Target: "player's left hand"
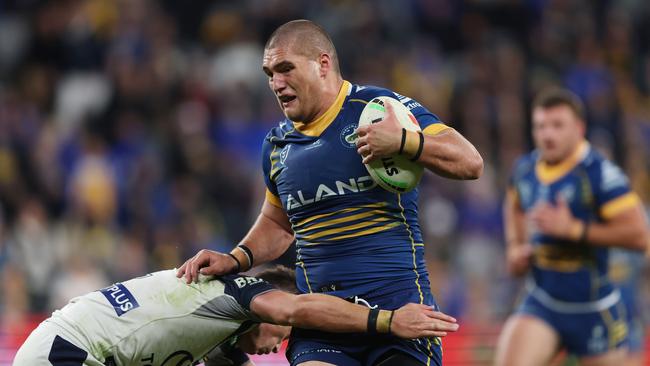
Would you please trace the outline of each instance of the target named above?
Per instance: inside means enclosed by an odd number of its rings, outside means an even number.
[[[194,282],[197,283],[199,279],[199,274],[208,275],[222,275],[232,273],[235,269],[237,265],[235,261],[229,255],[209,250],[202,249],[195,256],[187,260],[177,271],[176,275],[179,279],[184,276],[187,284]]]
[[[576,221],[575,217],[573,216],[566,200],[563,196],[559,195],[556,200],[555,206],[547,202],[537,204],[531,211],[528,218],[538,231],[545,235],[563,239],[570,239],[572,234],[572,229],[575,225]]]
[[[410,303],[394,311],[393,318],[391,324],[391,333],[401,338],[407,339],[439,337],[444,337],[450,332],[454,332],[458,330],[459,326],[454,318],[441,312],[433,310],[432,306],[421,304]]]
[[[362,162],[366,164],[375,159],[392,155],[398,153],[401,144],[402,128],[398,121],[391,103],[385,103],[386,113],[382,121],[368,125],[358,127],[356,131],[358,138],[356,143],[357,151],[363,158]]]

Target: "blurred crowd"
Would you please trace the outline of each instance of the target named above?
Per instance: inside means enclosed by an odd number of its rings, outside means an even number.
[[[31,314],[47,314],[72,297],[150,271],[178,266],[202,247],[226,252],[241,238],[258,213],[264,191],[259,150],[265,134],[282,116],[260,67],[265,40],[278,25],[296,18],[313,19],[330,33],[337,48],[344,78],[354,83],[385,86],[418,100],[477,146],[486,163],[484,176],[478,181],[458,183],[427,175],[421,187],[420,211],[432,284],[444,310],[468,322],[489,324],[501,321],[512,308],[519,284],[505,274],[500,205],[513,160],[531,148],[529,102],[536,92],[548,85],[565,85],[583,98],[588,108],[589,136],[595,146],[623,167],[637,192],[650,204],[650,2],[642,0],[603,1],[579,0],[366,0],[295,1],[283,0],[211,1],[137,0],[0,1],[0,321],[4,330],[20,327]],[[291,252],[281,260],[291,265]],[[650,305],[647,288],[643,300]]]

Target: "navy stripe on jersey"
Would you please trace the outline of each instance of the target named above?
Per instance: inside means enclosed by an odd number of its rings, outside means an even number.
[[[57,335],[54,339],[48,358],[48,359],[53,366],[83,366],[88,354],[87,352],[68,341]]]
[[[227,275],[219,278],[225,285],[225,293],[231,296],[244,308],[250,311],[250,303],[255,297],[262,294],[275,289],[275,287],[262,279],[250,276],[232,275]]]

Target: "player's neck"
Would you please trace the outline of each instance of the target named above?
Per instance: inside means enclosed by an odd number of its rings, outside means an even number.
[[[312,118],[308,121],[302,121],[302,123],[307,124],[317,120],[326,113],[329,109],[336,101],[338,95],[340,91],[343,86],[343,79],[340,77],[336,78],[332,78],[331,80],[326,80],[321,97],[321,101],[319,109],[317,114]]]
[[[581,139],[573,147],[569,152],[569,153],[562,157],[556,160],[551,161],[549,160],[543,160],[544,165],[551,167],[556,167],[565,164],[570,164],[578,160],[583,153],[587,146],[587,140]]]

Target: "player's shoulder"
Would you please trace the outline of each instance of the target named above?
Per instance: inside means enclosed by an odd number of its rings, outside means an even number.
[[[392,90],[385,88],[377,86],[371,85],[366,85],[352,84],[350,92],[350,100],[362,100],[367,102],[377,97],[381,96],[385,96],[396,97],[396,94]]]
[[[225,287],[225,294],[232,297],[242,306],[249,311],[251,302],[255,297],[276,289],[276,288],[266,281],[260,278],[241,274],[234,274],[232,275],[226,275],[219,278],[220,281],[224,283]]]
[[[520,179],[525,176],[530,172],[534,171],[535,165],[539,157],[539,153],[536,149],[530,152],[523,155],[516,159],[514,165],[513,163],[512,176],[515,179]]]
[[[414,102],[411,98],[407,97],[387,88],[371,85],[363,85],[353,84],[351,88],[349,100],[351,101],[358,100],[369,102],[374,98],[383,96],[390,97],[397,99],[406,105],[410,102]]]
[[[590,146],[587,154],[582,162],[582,166],[587,172],[591,180],[600,185],[603,189],[608,190],[620,186],[628,186],[628,178],[622,169],[615,163],[606,157],[594,148]]]
[[[601,167],[604,163],[609,160],[604,156],[596,149],[592,145],[588,145],[587,151],[584,158],[581,163],[583,167],[590,170],[593,169],[597,169]]]
[[[285,138],[289,134],[296,130],[295,129],[292,122],[286,118],[280,120],[276,126],[272,127],[265,137],[265,142],[273,142],[277,140],[281,140]]]
[[[440,122],[440,118],[417,101],[407,96],[401,94],[389,89],[381,87],[369,85],[361,85],[353,84],[350,93],[348,100],[348,103],[361,102],[366,103],[377,97],[390,97],[396,99],[404,105],[418,120],[423,129],[433,123]]]

